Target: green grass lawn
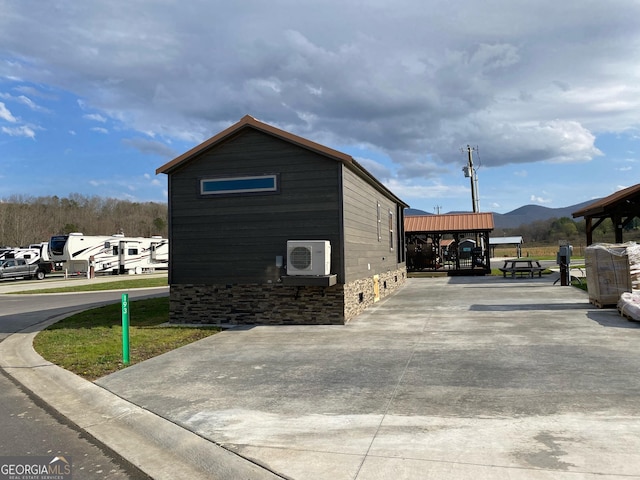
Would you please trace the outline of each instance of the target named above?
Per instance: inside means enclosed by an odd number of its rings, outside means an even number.
[[[167,286],[167,279],[164,275],[163,277],[137,278],[131,280],[127,279],[100,283],[99,282],[82,285],[71,285],[66,287],[46,288],[25,291],[15,292],[17,294],[30,294],[53,293],[83,292],[126,289],[135,288],[150,288]]]
[[[34,341],[34,348],[45,359],[88,380],[94,380],[123,368],[121,304],[120,303],[97,308],[74,315],[52,325],[38,334]],[[135,364],[219,332],[220,328],[207,326],[197,327],[163,326],[168,321],[169,307],[168,297],[130,301],[129,328],[130,365]]]

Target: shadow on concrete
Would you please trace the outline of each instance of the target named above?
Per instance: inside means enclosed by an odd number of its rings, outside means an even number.
[[[585,306],[583,301],[578,303],[554,304],[535,303],[527,304],[476,304],[470,306],[469,310],[474,311],[553,311],[576,310],[584,310]]]
[[[628,329],[640,329],[640,323],[636,322],[630,321],[618,314],[617,310],[599,310],[587,313],[587,318],[605,327],[621,328]]]

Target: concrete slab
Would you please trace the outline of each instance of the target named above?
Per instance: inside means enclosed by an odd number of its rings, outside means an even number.
[[[0,367],[27,389],[83,430],[141,469],[152,478],[161,479],[205,480],[213,478],[224,480],[248,479],[273,480],[280,478],[269,471],[171,422],[133,404],[43,359],[31,347],[34,337],[42,328],[63,318],[55,317],[10,336],[0,343]]]
[[[412,278],[401,291],[376,305],[345,326],[256,326],[229,330],[98,380],[97,384],[127,400],[251,460],[284,477],[295,479],[450,479],[640,478],[640,327],[619,316],[615,310],[599,310],[588,303],[587,294],[572,287],[553,286],[553,278],[505,279],[500,277]]]

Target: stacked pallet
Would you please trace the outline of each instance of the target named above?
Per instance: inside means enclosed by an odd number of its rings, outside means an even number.
[[[585,251],[585,263],[587,274],[587,286],[590,302],[600,308],[612,305],[616,305],[622,293],[632,291],[627,244],[609,244],[601,243],[588,246]]]
[[[600,308],[617,305],[623,293],[640,292],[640,245],[635,243],[613,244],[600,243],[589,246],[585,251],[585,260],[587,275],[587,285],[590,302]]]
[[[631,242],[622,244],[597,244],[589,246],[585,251],[585,261],[587,273],[587,285],[590,302],[600,308],[611,306],[616,306],[620,314],[629,320],[640,321],[640,245]]]

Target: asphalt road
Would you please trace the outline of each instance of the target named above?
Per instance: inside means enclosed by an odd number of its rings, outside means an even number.
[[[0,371],[0,456],[64,456],[71,459],[74,477],[90,480],[119,479],[141,480],[150,478],[133,465],[59,415],[30,392],[15,383],[4,371]],[[48,295],[0,295],[0,341],[16,332],[55,316],[107,303],[120,302],[121,292]],[[128,291],[130,299],[168,294],[166,288],[149,290]]]

